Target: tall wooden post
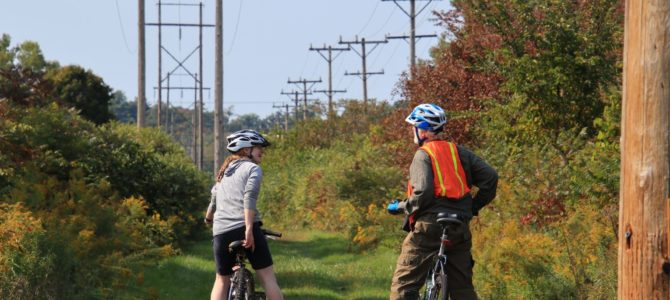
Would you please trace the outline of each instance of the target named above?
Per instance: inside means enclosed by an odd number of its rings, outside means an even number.
[[[163,53],[162,46],[162,26],[159,25],[158,28],[158,91],[157,106],[156,125],[157,129],[161,127],[162,107],[162,51]],[[158,24],[162,24],[162,7],[161,2],[162,1],[158,0]]]
[[[214,143],[214,167],[213,172],[215,175],[223,162],[224,151],[223,138],[224,133],[223,122],[223,7],[222,0],[216,0],[215,27],[215,90]]]
[[[618,299],[668,299],[670,295],[670,272],[668,265],[669,252],[668,243],[668,201],[670,193],[669,141],[670,86],[670,4],[667,0],[627,0],[625,17],[623,91],[621,151],[621,173],[618,266]]]
[[[145,79],[146,81],[145,72],[145,34],[145,4],[144,0],[138,0],[138,85],[137,108],[137,127],[141,128],[145,126],[145,110],[146,106],[145,101],[146,101],[145,94]]]
[[[203,5],[201,1],[199,4],[199,70],[200,74],[199,83],[199,96],[198,105],[198,135],[199,138],[198,143],[198,152],[199,150],[197,165],[199,170],[203,170],[204,146],[204,121],[203,112],[204,108],[203,99],[203,86],[204,82],[203,61]]]

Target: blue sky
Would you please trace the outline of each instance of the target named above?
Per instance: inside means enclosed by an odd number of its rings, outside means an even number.
[[[341,35],[344,40],[364,37],[369,40],[383,40],[386,34],[396,35],[409,34],[409,19],[394,3],[376,0],[224,0],[224,106],[232,107],[235,114],[255,113],[263,117],[275,111],[272,106],[289,100],[279,92],[296,89],[295,85],[286,84],[287,79],[322,79],[324,83],[314,86],[318,89],[327,89],[327,62],[315,52],[308,50],[310,46],[337,45]],[[114,89],[124,91],[130,100],[137,95],[137,0],[62,0],[54,1],[23,0],[19,1],[4,1],[0,6],[0,32],[10,34],[13,45],[29,39],[38,42],[47,60],[58,60],[62,65],[76,64],[92,70]],[[392,40],[373,51],[368,58],[368,71],[385,71],[385,75],[373,75],[368,81],[369,97],[396,102],[400,97],[393,93],[400,74],[407,69],[409,62],[409,44],[401,40]],[[361,69],[361,60],[354,52],[349,51],[341,54],[333,63],[333,89],[346,89],[348,93],[336,94],[336,98],[362,98],[362,82],[357,76],[344,76],[345,71],[355,72]],[[162,37],[167,50],[179,60],[183,60],[198,45],[198,33],[196,28],[184,28],[175,28],[163,29]],[[147,27],[146,32],[146,94],[149,104],[156,101],[158,54],[157,27]],[[212,87],[211,92],[204,91],[205,108],[211,108],[214,100],[214,28],[205,28],[204,33],[203,58],[205,87]],[[449,10],[449,1],[431,1],[417,19],[417,34],[441,33],[441,28],[435,26],[431,10]],[[198,21],[198,7],[176,7],[163,7],[162,18],[164,22],[194,23]],[[172,102],[185,107],[192,106],[193,93],[172,91],[170,97]],[[437,39],[420,39],[417,45],[418,59],[429,57],[429,49],[437,43]],[[204,0],[204,24],[214,24],[214,0]],[[157,1],[146,0],[146,22],[157,22]],[[193,80],[183,76],[173,76],[170,85],[193,86]],[[177,66],[167,53],[163,51],[163,73]],[[197,53],[183,63],[190,71],[197,72]],[[171,0],[162,2],[193,4],[200,1],[184,0]],[[417,1],[417,9],[426,5],[428,1]],[[327,97],[321,93],[315,95],[326,103]],[[409,1],[399,1],[407,10]]]

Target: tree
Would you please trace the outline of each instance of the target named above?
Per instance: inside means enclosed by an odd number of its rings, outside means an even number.
[[[110,111],[109,106],[112,99],[112,89],[99,77],[91,71],[75,65],[70,65],[48,73],[45,77],[52,81],[54,87],[53,92],[53,96],[68,105],[79,109],[81,115],[97,124],[102,124],[112,119],[112,114]]]
[[[3,34],[0,40],[0,69],[8,69],[12,67],[19,67],[25,69],[29,69],[32,73],[44,74],[45,72],[59,68],[58,62],[52,61],[46,61],[38,44],[33,41],[26,41],[14,47],[10,48],[11,42],[11,38],[8,34]]]
[[[490,53],[489,64],[506,79],[502,88],[505,105],[514,109],[503,114],[506,118],[510,128],[509,133],[517,143],[547,144],[556,149],[566,164],[576,146],[569,143],[560,144],[555,141],[563,140],[569,141],[594,136],[597,132],[594,120],[603,114],[605,108],[613,103],[608,101],[609,93],[620,86],[623,7],[621,0],[573,1],[519,0],[500,2],[492,2],[476,0],[463,0],[458,3],[469,10],[471,19],[482,23],[486,30],[500,37],[500,47]]]
[[[11,39],[9,35],[3,34],[0,40],[0,99],[5,98],[14,103],[24,106],[32,106],[41,105],[49,101],[49,95],[51,88],[50,83],[43,78],[44,71],[48,68],[55,68],[58,64],[54,62],[46,62],[37,43],[28,41],[14,47],[10,47],[11,43]]]
[[[253,129],[262,131],[264,130],[262,120],[257,114],[252,113],[250,114],[239,115],[237,118],[230,120],[228,126],[228,130],[232,132],[243,129]]]
[[[112,99],[110,105],[110,111],[112,111],[114,116],[117,121],[124,123],[135,123],[137,115],[137,107],[135,101],[129,102],[124,92],[119,90],[117,90],[112,93]]]
[[[3,34],[1,39],[0,40],[0,69],[6,69],[12,66],[13,65],[14,57],[13,53],[9,47],[11,43],[11,39],[9,35],[5,34]]]

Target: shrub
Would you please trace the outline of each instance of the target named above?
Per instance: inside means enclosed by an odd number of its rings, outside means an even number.
[[[140,268],[147,262],[176,253],[178,244],[185,242],[202,225],[197,222],[206,205],[208,183],[205,176],[193,166],[183,151],[159,131],[140,130],[128,125],[110,124],[98,127],[80,117],[74,111],[62,109],[55,104],[44,107],[19,109],[6,105],[0,125],[0,201],[3,205],[0,209],[0,267],[7,271],[0,276],[0,286],[3,295],[13,298],[111,298],[119,297],[120,287],[134,286],[141,275]],[[34,232],[18,234],[16,228],[34,228]]]

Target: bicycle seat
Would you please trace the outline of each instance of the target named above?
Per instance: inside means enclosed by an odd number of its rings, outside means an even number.
[[[240,240],[232,242],[229,245],[229,252],[233,252],[244,249],[243,246],[243,240]]]
[[[453,213],[441,212],[437,214],[437,222],[443,226],[454,225],[459,225],[463,224],[462,217],[457,214]]]

